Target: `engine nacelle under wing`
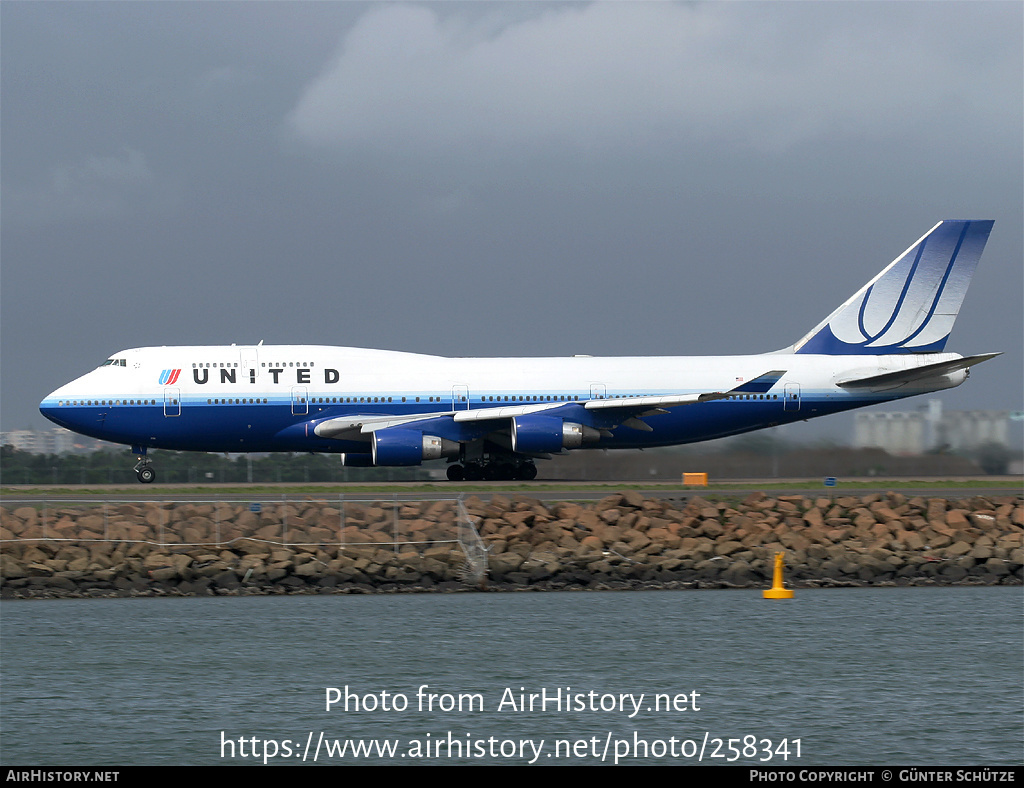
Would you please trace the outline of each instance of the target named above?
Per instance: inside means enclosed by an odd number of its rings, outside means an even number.
[[[372,442],[372,457],[374,466],[410,466],[419,465],[422,461],[457,456],[460,447],[457,442],[407,429],[390,428],[374,432]]]
[[[565,421],[559,417],[529,414],[512,418],[512,451],[530,454],[541,454],[561,451],[567,449],[579,448],[585,444],[594,443],[600,439],[600,433],[597,429],[577,423]]]

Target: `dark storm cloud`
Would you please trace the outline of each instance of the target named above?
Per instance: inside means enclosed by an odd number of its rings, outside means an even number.
[[[554,7],[532,19],[502,22],[497,15],[470,21],[429,6],[386,6],[370,9],[344,37],[329,65],[305,91],[288,121],[297,137],[314,145],[366,145],[403,149],[471,145],[498,155],[512,147],[551,144],[569,148],[722,142],[777,153],[817,140],[837,141],[917,136],[941,120],[948,134],[965,131],[982,122],[1004,146],[1016,129],[991,123],[1000,111],[979,79],[1010,65],[1017,33],[1009,24],[993,42],[992,22],[1015,15],[1011,9],[980,11],[978,24],[964,24],[962,9],[846,5],[599,3]]]
[[[42,425],[34,405],[50,390],[125,346],[259,341],[343,344],[462,355],[738,353],[788,346],[941,218],[995,218],[997,224],[949,345],[960,352],[1009,351],[944,398],[948,407],[1021,407],[1021,5],[1004,3],[413,4],[299,3],[5,3],[1,5],[3,427]]]

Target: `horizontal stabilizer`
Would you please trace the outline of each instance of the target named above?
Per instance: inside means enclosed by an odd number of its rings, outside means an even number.
[[[889,389],[926,379],[955,373],[1002,354],[998,352],[967,357],[948,361],[940,362],[887,373],[837,382],[838,387],[848,388]]]

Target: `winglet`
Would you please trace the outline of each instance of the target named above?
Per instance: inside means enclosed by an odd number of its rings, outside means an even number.
[[[699,395],[698,401],[702,402],[723,399],[735,394],[746,393],[766,393],[786,374],[787,370],[772,370],[748,381],[742,383],[726,392],[719,392],[707,393]]]
[[[947,220],[939,223],[795,345],[791,352],[809,354],[856,354],[871,355],[931,352],[943,350],[994,222],[990,220]]]

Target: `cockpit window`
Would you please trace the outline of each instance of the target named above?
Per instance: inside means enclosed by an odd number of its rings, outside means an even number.
[[[126,367],[126,359],[115,359],[108,359],[100,366],[106,366],[113,365],[117,366]]]

